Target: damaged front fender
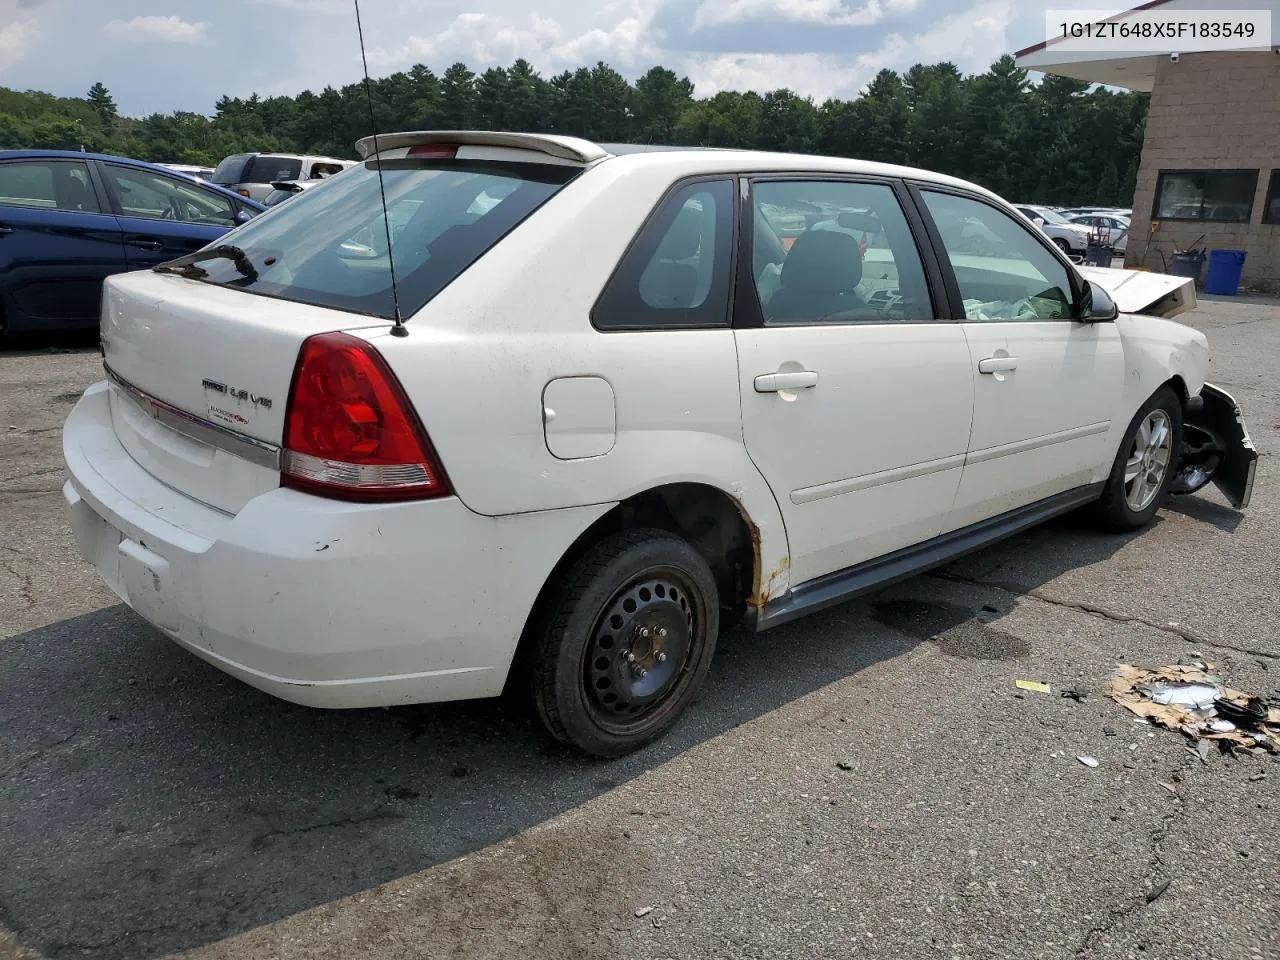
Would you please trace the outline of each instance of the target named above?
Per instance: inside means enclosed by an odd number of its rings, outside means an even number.
[[[1173,494],[1192,494],[1212,481],[1236,509],[1244,510],[1250,502],[1255,477],[1258,455],[1249,435],[1241,409],[1232,396],[1217,386],[1205,383],[1199,395],[1187,400],[1184,412],[1183,442],[1178,471],[1171,488]]]

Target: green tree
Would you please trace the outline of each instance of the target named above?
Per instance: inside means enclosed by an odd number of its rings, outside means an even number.
[[[99,82],[95,82],[89,90],[86,98],[90,106],[97,114],[104,125],[108,125],[117,118],[117,107],[106,86]]]

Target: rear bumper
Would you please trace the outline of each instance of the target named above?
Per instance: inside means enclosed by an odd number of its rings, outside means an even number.
[[[235,517],[209,507],[156,480],[133,460],[114,435],[105,382],[90,388],[73,409],[64,429],[64,454],[71,477],[63,490],[80,551],[124,602],[178,643],[229,674],[282,699],[317,707],[363,707],[484,697],[500,694],[527,614],[551,569],[576,536],[608,507],[592,507],[492,518],[474,514],[455,498],[397,504],[351,504],[277,488],[252,499]]]

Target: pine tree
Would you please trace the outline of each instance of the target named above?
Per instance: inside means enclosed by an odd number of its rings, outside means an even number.
[[[106,86],[99,82],[95,82],[89,90],[86,98],[89,104],[98,115],[104,125],[110,126],[117,116],[117,107]]]

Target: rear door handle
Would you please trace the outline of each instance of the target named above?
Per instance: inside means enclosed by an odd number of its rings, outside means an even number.
[[[758,375],[753,382],[756,392],[766,393],[807,388],[811,388],[817,385],[819,377],[817,371],[807,371],[784,372]]]
[[[132,246],[148,250],[159,250],[163,245],[160,241],[152,239],[140,238],[131,238],[123,241]]]
[[[993,374],[997,372],[1014,371],[1017,367],[1017,357],[993,357],[984,359],[979,361],[978,368],[979,372],[983,374]]]
[[[6,235],[10,234],[14,232],[13,228],[2,224],[0,224],[0,235]]]

